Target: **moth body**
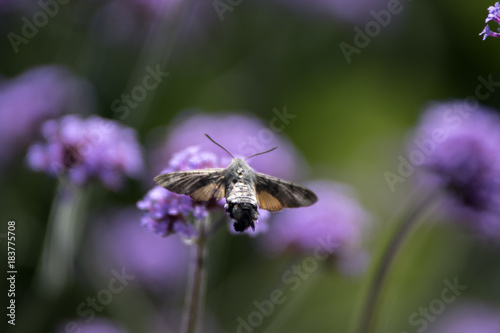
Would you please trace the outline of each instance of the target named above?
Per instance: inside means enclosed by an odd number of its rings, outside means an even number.
[[[236,231],[243,231],[250,226],[254,231],[255,227],[254,223],[258,218],[258,214],[257,207],[258,203],[256,191],[256,179],[255,172],[243,159],[235,158],[228,167],[225,172],[225,180],[226,178],[225,191],[226,203],[224,207],[229,214],[231,218],[235,220],[234,227]]]

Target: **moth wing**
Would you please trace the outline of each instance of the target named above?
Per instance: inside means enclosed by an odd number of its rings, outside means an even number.
[[[175,193],[188,195],[193,199],[199,201],[207,201],[214,197],[219,200],[225,196],[224,177],[224,173],[225,169],[204,169],[198,170],[180,171],[157,175],[153,180],[160,186],[166,188],[166,189]]]
[[[301,185],[286,181],[282,179],[259,173],[256,173],[256,188],[258,199],[258,204],[260,208],[273,212],[282,210],[284,208],[288,208],[305,207],[314,204],[317,200],[317,196],[309,189]]]

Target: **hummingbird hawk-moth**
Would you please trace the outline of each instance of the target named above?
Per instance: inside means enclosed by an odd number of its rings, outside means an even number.
[[[225,210],[234,221],[234,229],[238,232],[244,232],[249,226],[255,231],[255,222],[258,218],[258,208],[274,212],[279,211],[285,208],[307,207],[318,201],[316,195],[309,189],[301,185],[254,171],[245,161],[249,158],[275,150],[277,147],[250,156],[244,159],[236,158],[227,150],[206,134],[211,141],[226,151],[233,159],[226,169],[220,168],[180,171],[161,174],[155,177],[154,181],[160,186],[175,193],[188,195],[193,199],[199,201],[207,201],[213,198],[219,200],[226,197]]]

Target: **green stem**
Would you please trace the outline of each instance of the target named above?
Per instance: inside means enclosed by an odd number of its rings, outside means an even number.
[[[368,333],[372,332],[376,326],[376,314],[379,303],[382,290],[390,268],[398,252],[409,233],[426,210],[425,210],[435,197],[432,195],[428,195],[410,211],[397,228],[394,234],[390,239],[370,282],[364,305],[356,332],[361,333]]]
[[[206,245],[207,237],[205,228],[208,226],[209,218],[198,221],[198,235],[197,242],[193,246],[191,252],[192,261],[189,274],[189,278],[187,286],[184,312],[181,332],[188,333],[196,333],[199,329],[199,324],[202,314],[204,299],[206,279],[206,260],[208,251]]]
[[[63,179],[60,183],[57,193],[54,199],[48,224],[42,253],[35,282],[37,290],[44,296],[54,299],[61,295],[61,294],[74,277],[74,272],[73,268],[75,255],[81,240],[83,225],[83,212],[87,196],[83,188]]]

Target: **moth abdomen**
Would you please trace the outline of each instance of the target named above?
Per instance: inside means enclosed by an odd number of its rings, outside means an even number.
[[[244,232],[249,226],[255,231],[255,226],[254,222],[258,220],[258,215],[257,206],[249,203],[227,203],[226,206],[226,210],[230,215],[231,218],[235,220],[233,225],[236,232]]]

